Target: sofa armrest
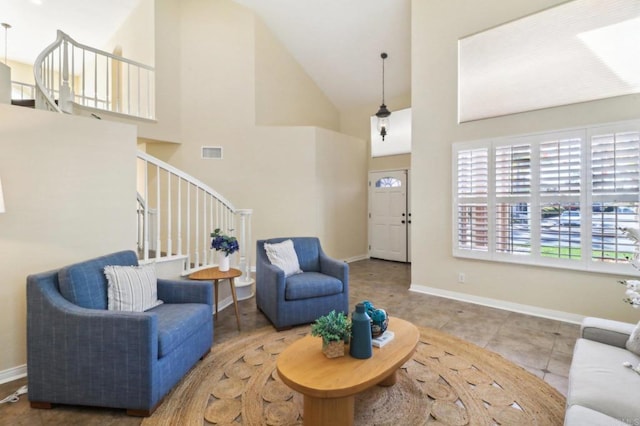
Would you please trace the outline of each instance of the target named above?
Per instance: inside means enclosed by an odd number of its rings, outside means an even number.
[[[628,323],[598,318],[588,317],[583,320],[581,327],[581,337],[594,341],[622,348],[625,348],[626,343],[636,325]]]
[[[338,260],[330,257],[323,253],[320,253],[320,272],[338,279],[348,286],[348,270],[349,272],[348,264],[343,261]]]
[[[158,298],[166,303],[174,304],[181,303],[199,303],[206,304],[213,306],[213,283],[209,281],[177,280],[157,279]]]
[[[268,302],[269,306],[276,308],[278,300],[285,300],[285,285],[286,281],[285,274],[283,270],[269,263],[263,262],[260,266],[260,271],[256,270],[256,286],[260,286],[260,291],[264,300]]]

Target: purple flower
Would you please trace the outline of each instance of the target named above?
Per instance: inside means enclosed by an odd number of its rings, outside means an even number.
[[[232,236],[228,236],[221,233],[218,227],[210,236],[212,237],[211,248],[216,250],[225,252],[227,256],[239,250],[239,246],[238,242],[236,238]]]

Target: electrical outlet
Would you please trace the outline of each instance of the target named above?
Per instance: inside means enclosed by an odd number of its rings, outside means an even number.
[[[465,273],[463,272],[459,272],[458,275],[458,282],[461,283],[465,283]]]

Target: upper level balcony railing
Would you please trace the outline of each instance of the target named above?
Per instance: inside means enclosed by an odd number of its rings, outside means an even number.
[[[112,112],[145,119],[155,119],[155,72],[153,67],[78,43],[59,29],[56,41],[46,48],[38,57],[34,65],[34,72],[36,84],[36,106],[40,109],[48,109],[53,111],[71,113],[75,104],[86,108]]]

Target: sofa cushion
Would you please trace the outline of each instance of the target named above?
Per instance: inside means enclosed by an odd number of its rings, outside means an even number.
[[[576,405],[569,407],[565,415],[564,426],[627,426],[628,424],[601,413],[582,406]]]
[[[75,304],[82,307],[92,309],[107,309],[107,280],[104,274],[104,267],[108,265],[122,265],[127,266],[138,265],[137,257],[134,251],[122,251],[65,267],[60,270],[58,274],[60,292],[66,299]]]
[[[640,357],[622,348],[604,344],[581,338],[576,342],[570,371],[567,398],[567,406],[580,405],[618,419],[640,419],[640,406],[637,401],[640,394],[640,376],[630,369],[623,366],[623,362],[631,362],[635,367],[640,361]]]
[[[293,238],[295,248],[301,269],[305,272],[321,272],[320,265],[320,244],[318,239],[313,237],[304,237],[300,238]]]
[[[149,310],[148,312],[152,312],[157,314],[158,334],[158,359],[170,353],[176,348],[189,339],[191,335],[201,328],[202,325],[209,321],[212,314],[210,306],[202,304],[183,303],[179,304],[163,304]]]
[[[162,304],[163,300],[158,300],[157,291],[157,280],[156,276],[155,265],[151,264],[139,266],[131,266],[109,265],[105,267],[104,272],[107,278],[108,286],[107,294],[108,298],[108,310],[126,311],[135,312],[142,312]]]
[[[343,292],[343,285],[341,281],[333,277],[316,272],[305,272],[301,274],[291,276],[286,279],[285,300],[296,300],[334,295]]]

